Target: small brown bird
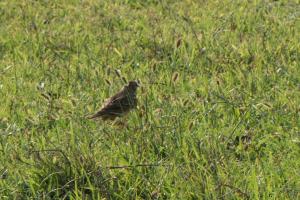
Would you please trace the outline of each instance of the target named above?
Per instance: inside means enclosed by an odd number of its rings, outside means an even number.
[[[129,84],[123,87],[123,89],[113,96],[106,101],[106,102],[100,110],[96,113],[88,118],[89,119],[102,118],[103,120],[107,120],[108,119],[113,120],[117,117],[120,117],[126,114],[132,109],[134,109],[137,105],[136,91],[139,86],[139,85],[138,81],[129,81]]]

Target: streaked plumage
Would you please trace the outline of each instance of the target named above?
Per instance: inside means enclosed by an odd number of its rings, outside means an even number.
[[[103,120],[107,120],[108,119],[113,120],[117,117],[120,117],[127,113],[131,110],[135,108],[137,104],[136,92],[139,85],[137,81],[130,81],[128,85],[124,86],[123,89],[113,96],[106,101],[106,102],[100,110],[95,114],[87,118],[89,119],[102,118]]]

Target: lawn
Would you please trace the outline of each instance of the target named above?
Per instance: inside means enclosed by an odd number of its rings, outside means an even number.
[[[268,199],[300,199],[300,4],[298,0],[283,1],[259,0],[254,1],[206,0],[161,1],[157,0],[129,0],[125,1],[75,0],[1,0],[0,5],[0,199],[7,199]],[[138,90],[138,107],[127,115],[114,121],[89,120],[85,117],[99,110],[104,100],[118,91],[130,80],[140,80],[141,86]]]

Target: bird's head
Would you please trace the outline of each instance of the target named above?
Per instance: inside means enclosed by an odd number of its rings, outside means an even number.
[[[129,81],[128,86],[129,89],[134,91],[140,86],[139,81],[133,80],[135,81]]]

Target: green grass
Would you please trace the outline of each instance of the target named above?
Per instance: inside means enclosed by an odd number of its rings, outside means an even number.
[[[0,195],[1,199],[170,199],[300,199],[300,193],[300,52],[300,1],[228,1],[195,1],[191,0],[179,1],[129,1],[68,0],[62,1],[5,0],[0,2],[0,181]],[[139,91],[139,107],[117,123],[88,121],[84,116],[97,110],[105,98],[122,88],[124,82],[115,74],[118,69],[127,80],[140,79],[143,86]],[[175,72],[180,75],[173,81]]]

